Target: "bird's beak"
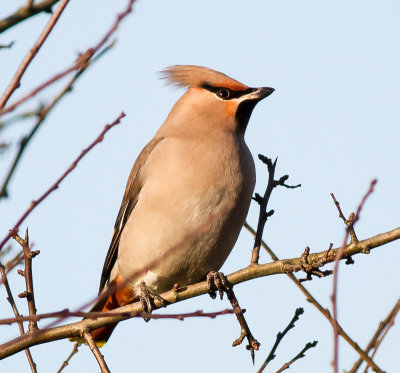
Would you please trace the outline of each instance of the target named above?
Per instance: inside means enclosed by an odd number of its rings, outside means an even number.
[[[272,94],[275,90],[274,88],[268,87],[260,87],[262,88],[258,88],[254,91],[247,95],[247,99],[250,100],[255,100],[259,101],[267,97]]]

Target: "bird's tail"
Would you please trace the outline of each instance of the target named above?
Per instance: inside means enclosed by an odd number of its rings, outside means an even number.
[[[118,274],[115,279],[111,281],[107,289],[117,289],[110,292],[109,298],[100,297],[96,303],[92,307],[88,312],[107,312],[131,303],[136,300],[133,294],[132,288],[128,286],[121,287],[117,285],[122,284],[122,280],[119,274]],[[107,342],[118,323],[115,323],[92,330],[91,334],[98,347],[102,347]],[[80,337],[70,337],[69,341],[76,341],[80,343],[86,343],[84,339]]]

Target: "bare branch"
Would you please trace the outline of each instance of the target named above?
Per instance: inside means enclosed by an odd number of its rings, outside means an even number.
[[[84,330],[92,330],[119,322],[127,317],[117,316],[109,316],[95,319],[87,319],[74,323],[44,330],[43,329],[14,339],[0,346],[0,359],[10,356],[28,347],[70,337],[81,337]],[[229,282],[233,285],[256,278],[261,277],[278,274],[287,273],[285,269],[285,264],[294,265],[301,263],[301,258],[293,258],[255,266],[250,266],[233,273],[227,277]],[[366,252],[367,247],[370,250],[383,245],[400,238],[400,227],[390,231],[346,246],[344,254],[348,256]],[[207,282],[205,281],[178,290],[174,289],[160,295],[169,303],[174,303],[198,296],[208,292]],[[142,311],[140,301],[123,307],[109,313],[117,314],[121,312],[129,312],[136,315]],[[379,368],[359,347],[354,341],[352,345],[358,353],[376,369],[376,371],[381,372]],[[326,256],[326,251],[319,253],[310,254],[309,259],[311,263],[319,261]],[[156,300],[155,307],[160,307],[161,303]],[[325,314],[329,315],[329,311],[325,310]],[[342,329],[338,331],[344,336]],[[352,340],[347,336],[348,340]]]
[[[31,17],[39,13],[43,12],[48,13],[52,13],[52,9],[53,5],[57,3],[59,0],[43,0],[43,1],[33,4],[33,1],[29,2],[24,6],[19,9],[13,14],[0,21],[0,33],[1,33],[10,28],[21,22],[26,20]]]
[[[63,363],[60,368],[57,372],[57,373],[61,373],[64,368],[68,365],[71,359],[78,351],[78,349],[80,345],[77,341],[74,345],[72,352],[71,352],[67,358]]]
[[[287,369],[289,369],[290,365],[301,358],[305,357],[305,355],[304,355],[307,350],[316,346],[318,342],[319,341],[314,341],[306,344],[306,346],[302,349],[298,355],[297,355],[291,360],[282,366],[276,373],[280,373]]]
[[[271,361],[276,357],[275,353],[277,348],[281,341],[290,329],[294,328],[295,327],[295,323],[299,318],[300,315],[304,313],[304,312],[303,308],[297,308],[294,316],[288,325],[284,330],[283,332],[278,332],[277,336],[276,337],[276,341],[271,350],[265,361],[258,371],[256,372],[259,373],[263,372],[265,368],[269,363]]]
[[[151,314],[141,311],[137,313],[127,312],[93,312],[71,311],[64,309],[64,310],[53,312],[29,316],[19,316],[14,318],[0,319],[0,325],[9,325],[16,323],[27,321],[34,321],[36,322],[40,320],[52,318],[60,318],[64,320],[70,317],[75,317],[91,319],[104,318],[104,317],[117,316],[124,319],[133,318],[140,318],[145,317],[149,319],[176,319],[182,321],[187,318],[200,317],[211,318],[213,319],[221,315],[231,314],[235,312],[229,308],[221,311],[211,312],[206,313],[201,310],[188,313],[172,314]]]
[[[38,205],[54,191],[58,188],[61,182],[73,171],[80,161],[89,151],[103,140],[105,135],[109,130],[115,126],[120,123],[121,119],[126,115],[122,112],[112,123],[105,126],[103,130],[100,134],[88,147],[84,149],[81,153],[73,162],[69,167],[49,189],[36,200],[32,201],[31,204],[25,212],[16,223],[0,244],[0,251],[12,236],[17,233],[19,228],[22,223]]]
[[[260,208],[259,217],[253,250],[252,249],[251,264],[254,265],[258,264],[259,258],[259,254],[264,228],[267,220],[274,212],[274,210],[267,211],[268,203],[272,192],[275,187],[279,186],[283,186],[289,188],[296,188],[301,186],[300,184],[293,187],[285,184],[285,182],[290,177],[287,175],[282,176],[279,180],[274,180],[277,161],[276,158],[274,162],[269,158],[263,155],[259,154],[258,157],[263,163],[267,165],[268,171],[268,183],[263,198],[257,192],[254,199],[258,204]]]
[[[10,288],[7,277],[5,268],[0,262],[0,270],[2,279],[2,283],[4,283],[7,293],[7,299],[9,302],[13,310],[15,317],[19,319],[20,315]],[[36,367],[29,349],[27,348],[26,347],[25,351],[28,361],[29,364],[32,372],[35,373],[37,372]],[[17,321],[21,335],[25,334],[23,323],[22,321]]]
[[[37,311],[35,303],[35,299],[33,285],[32,259],[41,252],[37,250],[33,252],[29,245],[28,227],[25,234],[25,238],[23,239],[16,233],[13,234],[13,238],[22,246],[24,252],[25,264],[25,271],[19,270],[18,269],[18,273],[25,278],[26,286],[26,291],[18,295],[21,298],[26,298],[28,303],[29,315],[31,316],[35,316]],[[37,322],[34,320],[29,320],[28,332],[32,332],[38,329]]]
[[[334,344],[334,353],[333,360],[332,364],[334,369],[334,373],[338,373],[338,360],[339,328],[337,324],[338,317],[337,306],[337,289],[339,265],[340,261],[345,253],[345,249],[349,234],[353,232],[355,237],[350,244],[357,244],[358,239],[355,236],[354,229],[354,225],[358,220],[362,209],[368,197],[373,193],[377,180],[375,179],[371,181],[371,182],[368,190],[363,197],[357,209],[356,214],[349,219],[348,225],[345,218],[345,222],[347,227],[345,236],[343,242],[342,247],[340,247],[336,254],[334,270],[333,277],[333,288],[331,297],[333,322],[332,324],[333,328]],[[335,202],[336,206],[340,205]]]
[[[13,111],[17,107],[24,102],[33,97],[39,92],[50,85],[67,75],[75,71],[80,69],[84,66],[88,64],[95,54],[106,44],[113,34],[118,28],[123,19],[130,13],[132,12],[133,5],[136,0],[129,0],[127,6],[122,12],[117,15],[115,20],[113,24],[103,37],[95,46],[88,49],[77,58],[73,65],[66,69],[60,72],[37,87],[27,94],[10,105],[2,109],[2,111],[0,106],[0,115]]]
[[[59,19],[66,6],[67,6],[70,0],[61,0],[60,4],[57,8],[47,24],[39,37],[22,62],[6,90],[3,95],[0,99],[0,110],[4,108],[9,99],[15,90],[20,87],[20,82],[23,75],[30,64],[38,52]]]
[[[394,320],[400,309],[400,299],[399,299],[384,320],[380,322],[378,327],[376,331],[365,349],[365,353],[368,354],[374,347],[374,353],[370,356],[373,357],[375,352],[390,328],[394,324]],[[356,373],[364,360],[360,357],[355,363],[352,368],[348,373]],[[367,362],[367,369],[369,365]]]
[[[100,369],[102,373],[111,373],[104,359],[104,357],[100,352],[90,332],[86,331],[83,334],[83,336],[89,346],[99,365]]]
[[[0,199],[8,197],[7,187],[19,163],[22,156],[28,145],[38,130],[46,120],[49,113],[66,94],[71,92],[75,83],[79,78],[87,69],[91,65],[104,55],[108,51],[113,47],[114,43],[113,41],[112,43],[103,49],[92,61],[85,65],[77,72],[75,74],[67,84],[53,100],[46,106],[41,105],[38,111],[32,114],[38,117],[37,121],[30,132],[20,140],[19,149],[0,189]],[[23,118],[27,118],[27,114],[23,114]]]
[[[292,273],[287,273],[287,275],[296,285],[305,296],[307,300],[315,306],[325,317],[333,326],[333,319],[328,309],[323,307],[312,295],[300,282]],[[363,360],[367,361],[376,371],[381,372],[381,371],[372,360],[359,346],[343,329],[337,321],[336,323],[339,328],[339,333],[357,353],[361,356]],[[278,261],[279,259],[276,255],[266,243],[262,241],[262,245],[270,255],[274,261]],[[244,227],[245,226],[251,233],[255,237],[256,233],[252,227],[245,223]],[[330,248],[325,253],[321,260],[327,257],[329,252]],[[368,245],[365,249],[368,250],[364,253],[369,253]],[[400,227],[396,234],[400,234]],[[334,257],[337,255],[330,255],[330,258]],[[315,261],[318,262],[318,259]]]
[[[246,337],[249,343],[245,348],[250,351],[253,364],[254,364],[254,351],[259,349],[260,344],[253,336],[248,325],[244,315],[245,310],[241,308],[237,299],[233,291],[233,287],[230,283],[230,286],[226,289],[226,293],[229,300],[232,306],[234,312],[241,327],[241,332],[240,337],[233,342],[232,346],[234,347],[241,344],[244,338]]]

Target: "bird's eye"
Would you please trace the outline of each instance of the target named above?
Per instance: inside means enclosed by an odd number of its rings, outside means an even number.
[[[225,88],[220,88],[222,89],[218,89],[216,92],[217,97],[221,98],[222,99],[228,99],[230,97],[230,93],[229,89]]]

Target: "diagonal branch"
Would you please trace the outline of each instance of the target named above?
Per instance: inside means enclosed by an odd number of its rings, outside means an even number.
[[[298,319],[299,321],[299,316],[304,313],[304,309],[302,308],[297,308],[294,316],[288,325],[284,330],[283,332],[278,332],[277,336],[276,337],[276,341],[271,350],[265,361],[258,371],[256,372],[259,373],[263,372],[265,368],[269,363],[271,361],[276,357],[275,353],[277,348],[281,341],[288,332],[291,329],[295,327],[295,323]]]
[[[365,353],[367,354],[374,348],[376,352],[376,350],[385,335],[387,330],[389,329],[389,325],[393,322],[397,314],[400,310],[400,299],[399,299],[384,320],[380,322],[378,327],[376,331],[365,349]],[[351,369],[346,373],[356,373],[364,360],[360,357],[355,363]],[[369,363],[367,366],[368,367]]]
[[[83,336],[85,340],[89,346],[99,365],[100,369],[102,373],[111,373],[104,359],[104,356],[100,353],[99,349],[96,344],[91,333],[88,331],[83,332]]]
[[[57,180],[51,187],[36,200],[32,201],[29,207],[15,224],[8,234],[4,238],[0,243],[0,251],[12,236],[17,233],[20,226],[23,222],[37,206],[53,192],[57,189],[62,181],[73,171],[80,161],[87,153],[104,139],[104,135],[112,128],[118,124],[125,115],[122,111],[121,113],[111,124],[107,124],[99,135],[88,147],[84,149],[81,153],[73,162],[69,167]]]
[[[63,363],[57,372],[57,373],[61,373],[64,368],[68,365],[71,359],[78,351],[78,349],[80,345],[77,341],[74,345],[72,352],[71,352],[67,358]]]
[[[57,22],[70,0],[61,0],[60,4],[52,16],[39,37],[22,62],[6,90],[3,95],[0,99],[0,109],[4,108],[9,99],[15,90],[20,87],[20,82],[23,75],[30,64],[42,46]]]
[[[20,140],[19,149],[0,189],[0,198],[6,198],[8,195],[7,189],[13,175],[20,161],[23,154],[31,140],[45,121],[49,113],[66,94],[71,92],[75,83],[79,78],[87,69],[90,66],[100,58],[113,47],[114,43],[113,41],[112,43],[103,49],[94,59],[84,66],[77,72],[75,74],[67,84],[53,100],[46,106],[40,108],[36,114],[38,118],[37,121],[30,132]],[[26,115],[23,116],[25,119]]]
[[[306,346],[301,350],[299,354],[298,354],[291,360],[282,366],[276,373],[280,373],[287,369],[291,368],[290,367],[293,363],[301,358],[302,358],[306,356],[304,355],[307,350],[316,346],[318,342],[317,341],[313,341],[306,344]]]
[[[2,20],[0,20],[0,33],[1,33],[10,28],[21,22],[26,20],[31,17],[35,15],[43,12],[48,13],[52,13],[52,7],[60,0],[43,0],[43,1],[26,5],[20,8],[14,13]]]
[[[122,21],[126,16],[132,12],[133,5],[136,0],[129,0],[127,6],[121,13],[117,14],[116,18],[114,22],[110,28],[98,43],[93,47],[89,48],[77,58],[73,65],[66,69],[58,73],[54,76],[38,86],[30,92],[13,103],[8,106],[3,108],[0,105],[0,115],[13,111],[17,107],[29,99],[33,97],[39,92],[60,79],[75,71],[80,69],[84,66],[90,62],[93,57],[108,41],[118,28]]]

